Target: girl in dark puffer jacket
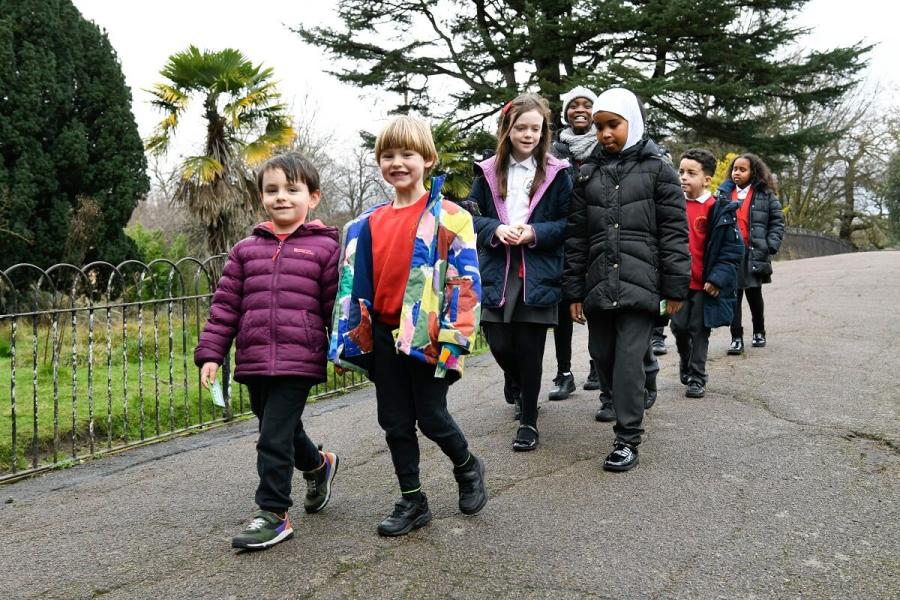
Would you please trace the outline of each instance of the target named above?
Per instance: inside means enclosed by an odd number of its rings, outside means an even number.
[[[729,178],[720,186],[718,196],[739,203],[738,214],[738,224],[746,248],[742,264],[738,272],[738,288],[733,320],[731,326],[732,342],[728,351],[728,355],[741,355],[744,349],[741,305],[745,294],[751,310],[753,329],[752,346],[763,348],[766,344],[762,284],[770,283],[772,271],[771,258],[780,248],[784,231],[784,215],[773,185],[774,181],[768,166],[757,155],[746,153],[735,158],[729,169]]]
[[[286,511],[292,505],[291,485],[294,468],[301,471],[308,484],[304,508],[310,514],[322,510],[330,498],[332,481],[338,466],[338,457],[332,452],[320,451],[305,433],[301,417],[311,386],[326,379],[327,328],[336,296],[340,249],[337,230],[318,221],[307,222],[308,211],[320,202],[319,176],[312,164],[297,154],[287,154],[270,159],[260,167],[257,183],[263,206],[272,219],[255,227],[251,236],[235,244],[230,253],[211,303],[209,317],[195,351],[195,363],[201,367],[201,383],[206,387],[213,382],[231,344],[236,339],[235,379],[249,386],[251,408],[259,420],[257,467],[260,479],[255,500],[260,509],[243,532],[231,540],[233,548],[264,549],[292,537],[293,531]]]
[[[602,93],[593,106],[593,118],[601,148],[597,163],[582,165],[571,201],[566,237],[564,281],[564,294],[570,302],[573,321],[589,324],[589,348],[602,379],[610,383],[616,418],[614,448],[604,462],[605,470],[628,471],[638,463],[637,446],[641,442],[645,379],[643,360],[662,299],[669,314],[676,312],[689,292],[690,266],[685,200],[676,173],[654,141],[643,138],[644,126],[638,98],[628,90],[617,88]]]

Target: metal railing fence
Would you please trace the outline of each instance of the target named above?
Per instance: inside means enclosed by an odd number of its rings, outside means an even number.
[[[231,386],[231,360],[226,361],[222,373],[226,402],[224,410],[215,406],[209,393],[200,386],[199,371],[193,365],[193,350],[208,313],[209,303],[226,256],[220,255],[207,259],[185,258],[175,262],[159,258],[148,264],[130,260],[117,265],[99,261],[80,267],[61,263],[45,270],[30,264],[17,264],[0,272],[0,405],[9,409],[0,411],[0,484],[81,459],[215,425],[250,412],[249,397],[243,385]],[[367,380],[357,373],[336,374],[329,368],[328,380],[313,389],[312,396],[322,396],[363,384]]]

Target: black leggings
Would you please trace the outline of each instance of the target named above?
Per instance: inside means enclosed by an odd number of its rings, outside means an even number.
[[[557,366],[558,373],[566,373],[571,371],[573,324],[569,308],[570,304],[567,302],[559,303],[558,314],[558,325],[553,328]]]
[[[764,303],[762,293],[762,286],[758,287],[750,287],[743,289],[738,289],[737,292],[734,315],[731,325],[731,332],[732,338],[743,338],[742,315],[742,300],[744,295],[746,295],[752,318],[753,333],[760,333],[765,335],[764,312]]]
[[[536,426],[537,420],[537,405],[540,392],[543,358],[548,325],[518,322],[508,323],[486,323],[482,324],[492,353],[505,374],[509,375],[521,390],[522,408],[521,424]]]

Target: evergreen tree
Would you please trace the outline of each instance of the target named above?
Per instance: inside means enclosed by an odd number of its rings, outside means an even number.
[[[346,62],[333,73],[342,81],[365,87],[375,87],[401,94],[403,100],[396,110],[448,115],[464,130],[496,112],[508,100],[525,89],[536,90],[548,99],[558,115],[560,94],[578,83],[600,90],[615,85],[629,87],[644,98],[652,111],[654,133],[665,134],[687,129],[703,139],[715,139],[766,154],[786,153],[828,140],[828,133],[818,126],[783,136],[769,136],[759,122],[760,107],[775,96],[800,109],[836,101],[852,84],[868,49],[860,44],[828,51],[792,55],[787,52],[805,30],[790,26],[790,19],[808,0],[515,0],[425,0],[399,3],[392,0],[340,0],[337,8],[344,27],[299,27],[295,30],[305,41]]]
[[[107,38],[96,25],[84,19],[69,0],[0,0],[0,187],[2,219],[10,233],[0,234],[0,267],[27,261],[43,266],[66,260],[104,260],[115,263],[135,255],[134,246],[122,231],[140,197],[149,190],[143,147],[131,109],[131,96],[114,51]],[[70,227],[78,209],[90,205],[90,227]],[[77,238],[70,239],[69,230],[80,230]]]

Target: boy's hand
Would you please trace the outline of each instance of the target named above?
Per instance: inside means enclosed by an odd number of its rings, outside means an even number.
[[[678,312],[682,308],[683,301],[679,300],[666,299],[666,311],[668,315],[672,315]]]
[[[211,362],[206,362],[201,368],[201,384],[208,389],[211,384],[215,382],[218,368],[218,364]]]
[[[570,303],[570,315],[572,320],[582,325],[586,323],[586,320],[583,313],[583,303]]]
[[[720,290],[716,286],[708,282],[704,284],[703,290],[711,296],[715,298],[719,296]]]
[[[497,227],[494,234],[501,243],[508,245],[515,245],[519,243],[518,240],[519,239],[520,231],[517,227],[502,224]]]

